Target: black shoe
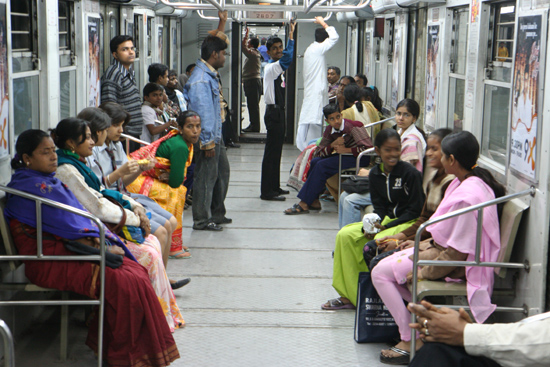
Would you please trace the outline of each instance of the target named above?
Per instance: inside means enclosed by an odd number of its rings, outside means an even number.
[[[179,280],[174,283],[171,283],[171,288],[174,290],[178,289],[188,284],[191,280],[190,278],[184,278],[186,279]]]
[[[261,130],[257,129],[256,129],[251,126],[248,126],[248,127],[242,130],[242,132],[248,133],[252,132],[257,133]]]
[[[280,196],[281,195],[286,195],[290,194],[290,191],[279,188],[278,192]]]
[[[213,222],[211,222],[206,225],[207,226],[201,227],[199,227],[195,225],[193,225],[193,229],[196,230],[201,230],[218,231],[222,231],[223,229],[224,228],[220,226]]]
[[[214,223],[219,225],[222,224],[228,224],[232,223],[232,219],[230,218],[225,217],[220,221],[214,221]]]
[[[260,196],[261,200],[272,201],[284,201],[287,199],[283,196],[279,196],[281,195],[277,196],[271,197]]]
[[[232,141],[230,141],[225,144],[226,147],[236,148],[240,148],[242,146],[239,144],[237,144]]]

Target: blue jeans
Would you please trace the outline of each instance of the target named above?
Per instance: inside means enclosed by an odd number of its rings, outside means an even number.
[[[350,194],[344,191],[340,196],[339,201],[339,224],[340,228],[352,223],[360,222],[362,219],[361,214],[361,210],[367,206],[372,205],[371,197],[370,193],[363,194],[359,194],[355,193]]]

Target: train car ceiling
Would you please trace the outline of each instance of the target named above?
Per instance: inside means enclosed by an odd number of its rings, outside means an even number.
[[[375,18],[374,12],[370,6],[362,10],[357,11],[353,12],[338,12],[336,16],[337,21],[343,23],[350,22],[354,22],[362,20],[371,20]]]
[[[216,9],[220,10],[237,11],[280,11],[301,13],[318,12],[336,12],[357,11],[365,8],[370,4],[371,0],[359,0],[355,1],[350,5],[343,1],[323,0],[306,0],[302,1],[298,0],[283,0],[285,1],[271,0],[276,2],[264,1],[234,0],[227,2],[212,0],[207,0],[207,3],[198,4],[193,2],[176,2],[168,0],[158,0],[163,4],[180,9],[193,10],[212,10]]]

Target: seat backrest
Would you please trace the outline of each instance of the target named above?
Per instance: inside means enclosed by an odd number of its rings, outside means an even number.
[[[9,226],[4,215],[4,211],[6,203],[6,197],[0,198],[0,230],[2,234],[2,241],[4,245],[5,249],[7,255],[11,256],[18,255]],[[12,260],[10,259],[9,264],[11,271],[15,271],[20,264],[21,266],[21,262]]]
[[[509,262],[519,226],[523,213],[529,206],[519,199],[512,199],[504,204],[500,220],[500,234],[501,248],[499,253],[498,262]],[[504,278],[506,275],[506,268],[495,268],[495,272],[499,277]]]

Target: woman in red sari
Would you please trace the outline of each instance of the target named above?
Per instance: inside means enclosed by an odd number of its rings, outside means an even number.
[[[179,357],[177,347],[164,317],[164,313],[152,288],[145,268],[137,263],[121,241],[105,228],[108,249],[105,288],[104,358],[106,366],[166,366]],[[8,186],[84,210],[70,190],[54,176],[57,165],[56,147],[48,134],[40,130],[27,130],[19,136],[16,146],[17,154],[11,162],[15,172]],[[45,205],[42,207],[43,249],[44,255],[75,255],[70,249],[92,247],[98,247],[99,230],[93,222],[80,216]],[[99,265],[93,262],[79,261],[25,261],[25,273],[31,282],[43,287],[72,291],[97,300],[99,293]],[[5,211],[14,240],[21,255],[36,255],[36,219],[34,202],[19,196],[9,195]],[[86,344],[97,353],[97,319],[91,321]]]

